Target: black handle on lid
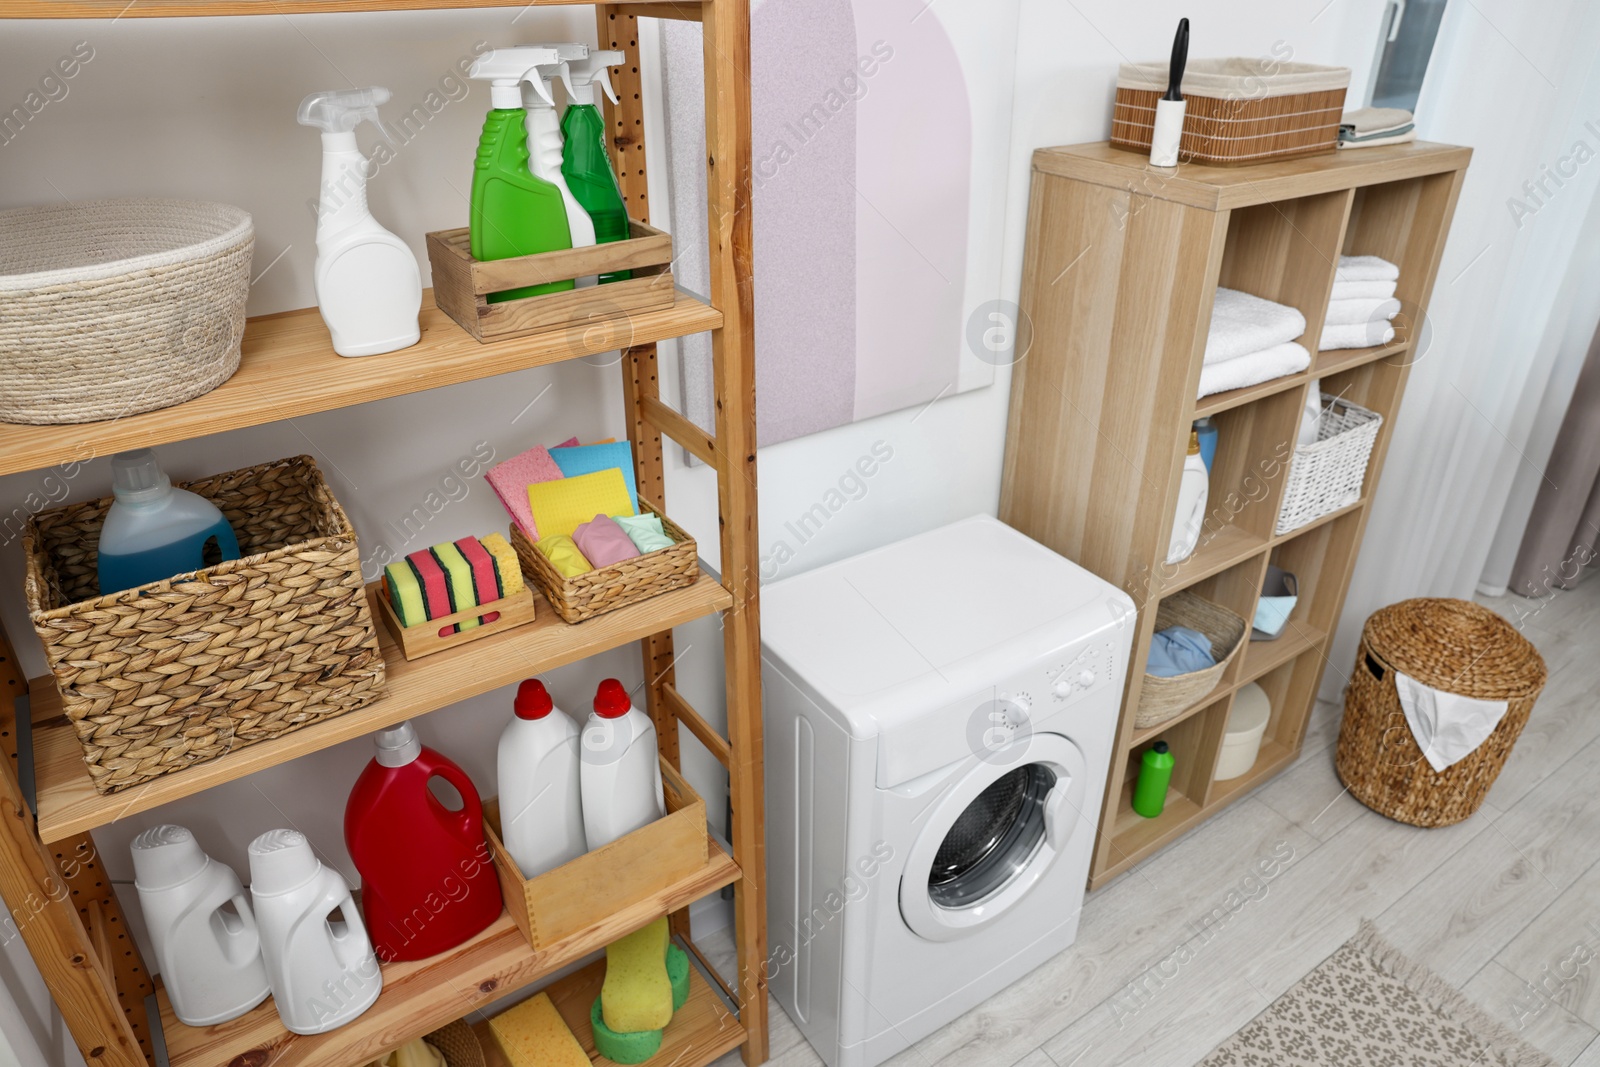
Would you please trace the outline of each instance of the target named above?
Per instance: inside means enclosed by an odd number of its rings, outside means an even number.
[[[1182,101],[1181,85],[1186,65],[1189,46],[1189,19],[1181,18],[1174,39],[1169,69],[1169,84],[1163,99],[1171,101]]]

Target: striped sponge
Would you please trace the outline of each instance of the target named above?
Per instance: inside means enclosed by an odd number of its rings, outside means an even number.
[[[385,591],[401,624],[408,627],[493,602],[522,591],[524,584],[515,554],[503,537],[495,533],[482,541],[472,537],[444,543],[408,555],[404,560],[386,566],[384,575]],[[491,612],[482,617],[467,620],[446,629],[452,632],[475,628],[482,622],[494,621],[499,613]]]

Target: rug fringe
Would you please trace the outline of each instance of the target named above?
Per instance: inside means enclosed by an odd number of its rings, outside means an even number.
[[[1358,934],[1349,944],[1366,954],[1382,970],[1398,980],[1416,994],[1441,1008],[1460,1024],[1476,1033],[1505,1057],[1508,1067],[1560,1067],[1554,1059],[1526,1042],[1514,1031],[1489,1015],[1429,968],[1411,959],[1384,939],[1374,924],[1368,920],[1362,920]]]

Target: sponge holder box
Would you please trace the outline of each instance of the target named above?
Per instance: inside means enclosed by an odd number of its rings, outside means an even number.
[[[485,802],[484,828],[508,911],[534,950],[546,949],[658,894],[662,887],[689,878],[707,865],[710,845],[703,800],[665,759],[660,760],[666,814],[653,822],[561,866],[527,880],[502,843],[498,798]]]
[[[435,304],[477,340],[483,343],[567,328],[585,333],[603,322],[626,319],[632,313],[670,307],[676,299],[670,264],[673,257],[671,235],[631,219],[629,239],[494,261],[477,261],[471,254],[469,232],[466,228],[426,233]],[[529,286],[622,271],[630,271],[628,279],[491,303],[488,294]],[[607,336],[606,348],[626,347]]]
[[[534,620],[536,601],[533,591],[525,587],[522,591],[489,603],[470,608],[408,627],[400,623],[381,580],[367,585],[367,593],[374,606],[374,613],[379,615],[407,661],[463,645]],[[453,625],[476,618],[482,620],[490,616],[495,616],[473,628],[452,633],[443,632]]]

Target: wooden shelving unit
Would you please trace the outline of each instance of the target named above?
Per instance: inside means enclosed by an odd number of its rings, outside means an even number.
[[[1167,172],[1103,143],[1039,150],[1034,159],[1022,311],[1033,323],[1033,344],[1014,372],[1000,515],[1003,520],[1126,590],[1139,606],[1139,621],[1091,873],[1090,888],[1102,885],[1289,765],[1298,754],[1364,532],[1368,504],[1378,480],[1471,150],[1421,142],[1232,169],[1188,164]],[[1317,347],[1339,254],[1378,254],[1400,266],[1398,335],[1393,343],[1373,348],[1315,353],[1308,371],[1195,400],[1215,290],[1220,284],[1293,306],[1308,320],[1303,345]],[[1216,688],[1167,724],[1141,731],[1133,725],[1158,603],[1185,588],[1251,619],[1269,562],[1298,574],[1301,598],[1284,634],[1273,642],[1251,642],[1224,672]],[[1301,410],[1311,382],[1384,415],[1360,500],[1282,535],[1274,531]],[[1219,429],[1206,526],[1195,554],[1176,566],[1164,562],[1191,423],[1211,415]],[[1261,684],[1274,707],[1260,754],[1246,775],[1219,782],[1213,775],[1234,694],[1249,681]],[[1134,814],[1129,801],[1140,755],[1157,740],[1167,741],[1178,760],[1165,811],[1153,820]]]
[[[406,662],[383,627],[378,630],[388,674],[386,694],[370,706],[105,798],[94,792],[50,678],[23,682],[4,634],[0,634],[0,690],[32,696],[30,723],[18,724],[12,698],[0,703],[0,890],[74,1038],[90,1067],[142,1067],[157,1061],[145,996],[155,993],[171,1067],[252,1065],[358,1067],[405,1042],[551,975],[664,914],[694,956],[686,909],[694,900],[733,886],[738,973],[731,985],[695,977],[690,1001],[670,1026],[663,1051],[677,1067],[695,1067],[739,1046],[747,1064],[763,1063],[768,1050],[755,454],[748,0],[594,3],[599,44],[627,55],[614,81],[622,103],[607,110],[619,174],[632,218],[649,222],[636,19],[645,16],[701,22],[704,36],[710,299],[679,292],[670,307],[491,344],[479,344],[424,298],[421,342],[402,352],[358,361],[335,356],[316,308],[258,317],[247,324],[239,373],[215,391],[176,407],[108,422],[70,426],[0,426],[0,473],[26,471],[436,388],[617,349],[639,496],[664,513],[663,436],[672,438],[716,470],[722,575],[579,624],[567,626],[541,601],[535,622],[425,659]],[[714,846],[703,869],[660,885],[649,898],[537,952],[506,915],[466,944],[428,960],[384,965],[384,990],[373,1008],[337,1031],[309,1039],[287,1033],[270,1002],[225,1025],[194,1029],[178,1022],[138,953],[89,835],[93,828],[631,641],[642,648],[647,703],[665,760],[680,763],[680,728],[698,738],[729,771],[731,854]],[[271,15],[531,5],[523,0],[0,0],[0,19]],[[672,627],[721,612],[728,725],[725,739],[676,690]],[[714,431],[697,428],[659,400],[656,341],[698,332],[711,333],[717,403]],[[581,1040],[588,1041],[587,1010],[602,974],[591,965],[548,987]],[[32,745],[18,746],[21,725],[31,727]],[[37,808],[23,794],[30,770]]]

